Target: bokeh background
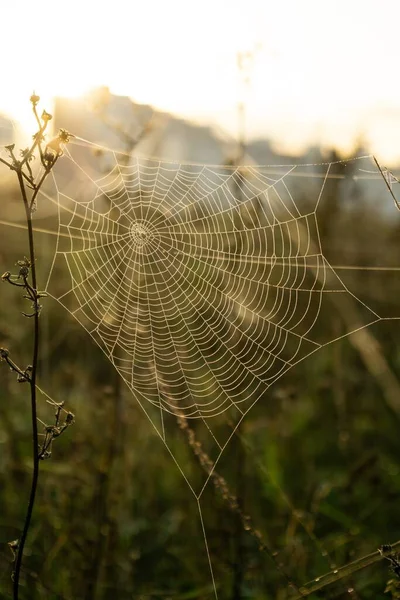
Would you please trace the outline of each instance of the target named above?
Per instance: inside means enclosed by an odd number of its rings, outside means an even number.
[[[125,152],[124,157],[153,156],[167,160],[223,165],[264,165],[332,162],[372,154],[396,176],[399,158],[400,85],[396,76],[397,36],[400,7],[395,1],[316,2],[206,1],[201,3],[102,1],[56,3],[22,2],[1,6],[0,145],[14,143],[23,148],[36,129],[28,101],[33,89],[41,96],[41,105],[53,114],[52,130],[64,127],[81,139],[81,168],[108,172],[109,149]],[[388,320],[325,347],[295,367],[269,389],[233,436],[218,467],[219,479],[210,482],[202,498],[202,513],[219,599],[291,599],[301,585],[400,538],[399,492],[400,357],[397,320]],[[55,444],[52,459],[43,463],[37,504],[25,558],[21,599],[215,599],[197,502],[137,403],[104,355],[75,320],[49,299],[41,315],[40,387],[75,413],[77,422]],[[400,215],[372,159],[360,174],[357,163],[338,163],[328,179],[318,216],[323,253],[333,265],[342,265],[345,284],[381,315],[400,318]],[[4,366],[0,371],[0,598],[11,598],[11,553],[6,544],[19,536],[26,506],[31,471],[29,398],[27,391]],[[0,269],[12,271],[27,251],[26,233],[15,176],[0,164]],[[377,599],[400,597],[388,561],[382,561],[314,594],[310,598]],[[8,347],[18,364],[29,364],[32,335],[29,322],[20,315],[26,306],[13,287],[1,285],[0,345]],[[180,463],[198,485],[204,479],[207,444],[198,453],[189,432],[172,418],[167,421],[170,444]],[[35,219],[39,274],[44,282],[53,256],[57,220],[53,206],[41,201]],[[347,333],[348,316],[333,303],[330,318],[324,321],[327,339]],[[72,198],[84,193],[84,179],[66,179],[61,158],[56,175]],[[303,177],[297,188],[296,203],[304,211],[315,180]],[[50,418],[43,398],[42,419]]]

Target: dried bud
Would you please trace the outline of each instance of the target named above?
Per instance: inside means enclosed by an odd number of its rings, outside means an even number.
[[[8,271],[6,271],[1,277],[2,280],[4,281],[8,281],[10,279],[11,275],[12,274]]]
[[[9,353],[8,349],[2,348],[0,348],[0,360],[4,360],[4,359],[8,358],[9,354]]]
[[[75,137],[75,136],[66,130],[61,128],[60,129],[58,135],[58,139],[59,139],[61,143],[67,143],[69,142],[71,138]]]
[[[19,539],[16,539],[8,543],[8,546],[10,549],[12,553],[14,560],[19,549]]]
[[[49,151],[47,151],[43,154],[43,158],[45,162],[49,165],[50,165],[54,162],[56,155],[53,153]]]
[[[13,144],[6,145],[5,148],[8,152],[12,152],[13,151],[15,147],[15,143],[11,143]]]
[[[75,416],[73,413],[69,412],[68,413],[66,417],[65,422],[68,425],[72,424],[74,422]]]
[[[39,101],[40,101],[40,97],[33,92],[33,93],[30,98],[30,100],[34,107],[35,106],[36,106]]]
[[[63,153],[62,145],[68,143],[72,137],[76,137],[64,129],[60,129],[58,135],[47,143],[45,151],[47,153],[52,153],[58,157],[62,155]]]
[[[43,460],[50,459],[51,457],[51,451],[46,450],[39,454],[39,459]]]
[[[43,142],[45,138],[44,138],[43,134],[40,131],[33,134],[32,139],[37,141],[39,143]]]
[[[30,150],[27,146],[27,148],[20,150],[20,156],[25,159],[29,162],[33,161],[35,157],[31,154]]]
[[[20,267],[19,273],[19,277],[26,278],[29,274],[29,267],[25,265],[24,265]]]
[[[46,146],[45,152],[45,156],[49,156],[53,161],[56,156],[60,156],[62,153],[61,145],[62,141],[57,137],[50,140]]]
[[[52,115],[48,113],[47,113],[44,109],[41,117],[44,122],[47,122],[51,120],[52,119]]]
[[[30,267],[32,263],[31,262],[29,258],[25,257],[24,258],[23,260],[18,260],[16,264],[16,265],[21,267],[24,266]]]

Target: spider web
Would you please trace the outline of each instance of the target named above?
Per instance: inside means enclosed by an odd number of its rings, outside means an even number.
[[[333,306],[346,312],[347,336],[385,318],[352,291],[339,274],[341,267],[332,266],[324,255],[319,233],[318,214],[328,179],[336,176],[336,164],[229,167],[174,163],[142,157],[129,157],[103,148],[100,159],[84,148],[71,146],[53,176],[55,194],[45,194],[57,206],[58,226],[56,249],[45,287],[47,294],[63,306],[87,331],[114,366],[160,436],[196,499],[216,598],[217,590],[201,508],[203,494],[225,449],[249,410],[261,399],[268,399],[268,388],[296,364],[338,338],[328,335]],[[206,469],[200,485],[174,454],[165,423],[171,420],[196,421],[196,434],[207,449]],[[298,183],[307,177],[309,195],[300,203],[294,199],[302,193]],[[357,164],[361,167],[369,157],[362,157]]]

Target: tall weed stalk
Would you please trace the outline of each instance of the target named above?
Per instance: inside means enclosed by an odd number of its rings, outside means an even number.
[[[38,289],[37,280],[35,245],[32,217],[37,208],[37,200],[44,183],[62,154],[62,146],[70,140],[71,134],[61,129],[56,137],[46,143],[46,133],[52,116],[44,110],[40,117],[37,108],[40,98],[34,92],[30,99],[35,120],[38,127],[30,146],[20,150],[19,155],[15,153],[15,143],[6,146],[7,159],[0,158],[0,162],[14,172],[17,178],[19,189],[25,212],[28,241],[28,255],[17,261],[17,273],[6,271],[2,276],[2,281],[21,289],[24,298],[30,302],[30,309],[21,314],[33,323],[32,360],[25,368],[21,367],[12,359],[10,351],[5,348],[0,348],[0,360],[6,363],[12,371],[17,373],[17,383],[27,383],[30,390],[31,425],[32,439],[32,475],[27,509],[20,538],[8,543],[13,555],[13,570],[12,575],[14,600],[18,600],[19,596],[21,569],[24,550],[31,523],[39,477],[40,461],[50,457],[53,440],[61,434],[74,420],[74,414],[65,410],[63,402],[59,403],[48,400],[55,408],[55,419],[52,425],[45,425],[41,439],[38,428],[37,383],[37,370],[39,355],[41,301],[47,295]]]

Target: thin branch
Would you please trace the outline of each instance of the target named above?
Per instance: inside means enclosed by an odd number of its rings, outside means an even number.
[[[31,212],[32,210],[33,205],[34,206],[37,196],[44,181],[56,163],[59,157],[60,156],[56,155],[53,160],[53,161],[48,163],[42,176],[37,185],[35,185],[35,189],[34,192],[30,201],[29,208]]]
[[[44,138],[44,133],[47,127],[48,123],[52,116],[44,111],[43,115],[46,117],[38,132],[34,136],[34,140],[32,144],[28,150],[25,154],[24,158],[20,162],[20,167],[21,169],[33,154],[36,148],[39,147],[40,149],[41,160],[42,156],[41,144]]]
[[[322,589],[331,584],[350,576],[354,573],[371,565],[379,561],[384,558],[388,558],[395,551],[400,549],[400,540],[391,545],[389,549],[385,551],[381,549],[378,551],[356,560],[317,578],[301,587],[298,594],[290,600],[298,600]]]
[[[5,361],[11,369],[19,375],[18,382],[26,381],[30,381],[31,376],[30,375],[31,368],[30,367],[23,371],[18,366],[9,356],[9,351],[3,348],[0,348],[0,359]]]
[[[10,163],[4,159],[3,160],[0,156],[0,162],[2,163],[12,170],[13,168],[12,163]]]
[[[35,189],[35,185],[33,176],[31,170],[29,175],[28,176],[25,172],[21,171],[21,173],[24,179],[29,183],[31,187]],[[18,166],[18,162],[15,164],[11,163],[0,157],[0,163],[6,165],[9,169],[14,171],[17,170]],[[27,165],[30,171],[30,169],[28,163],[27,164]]]

